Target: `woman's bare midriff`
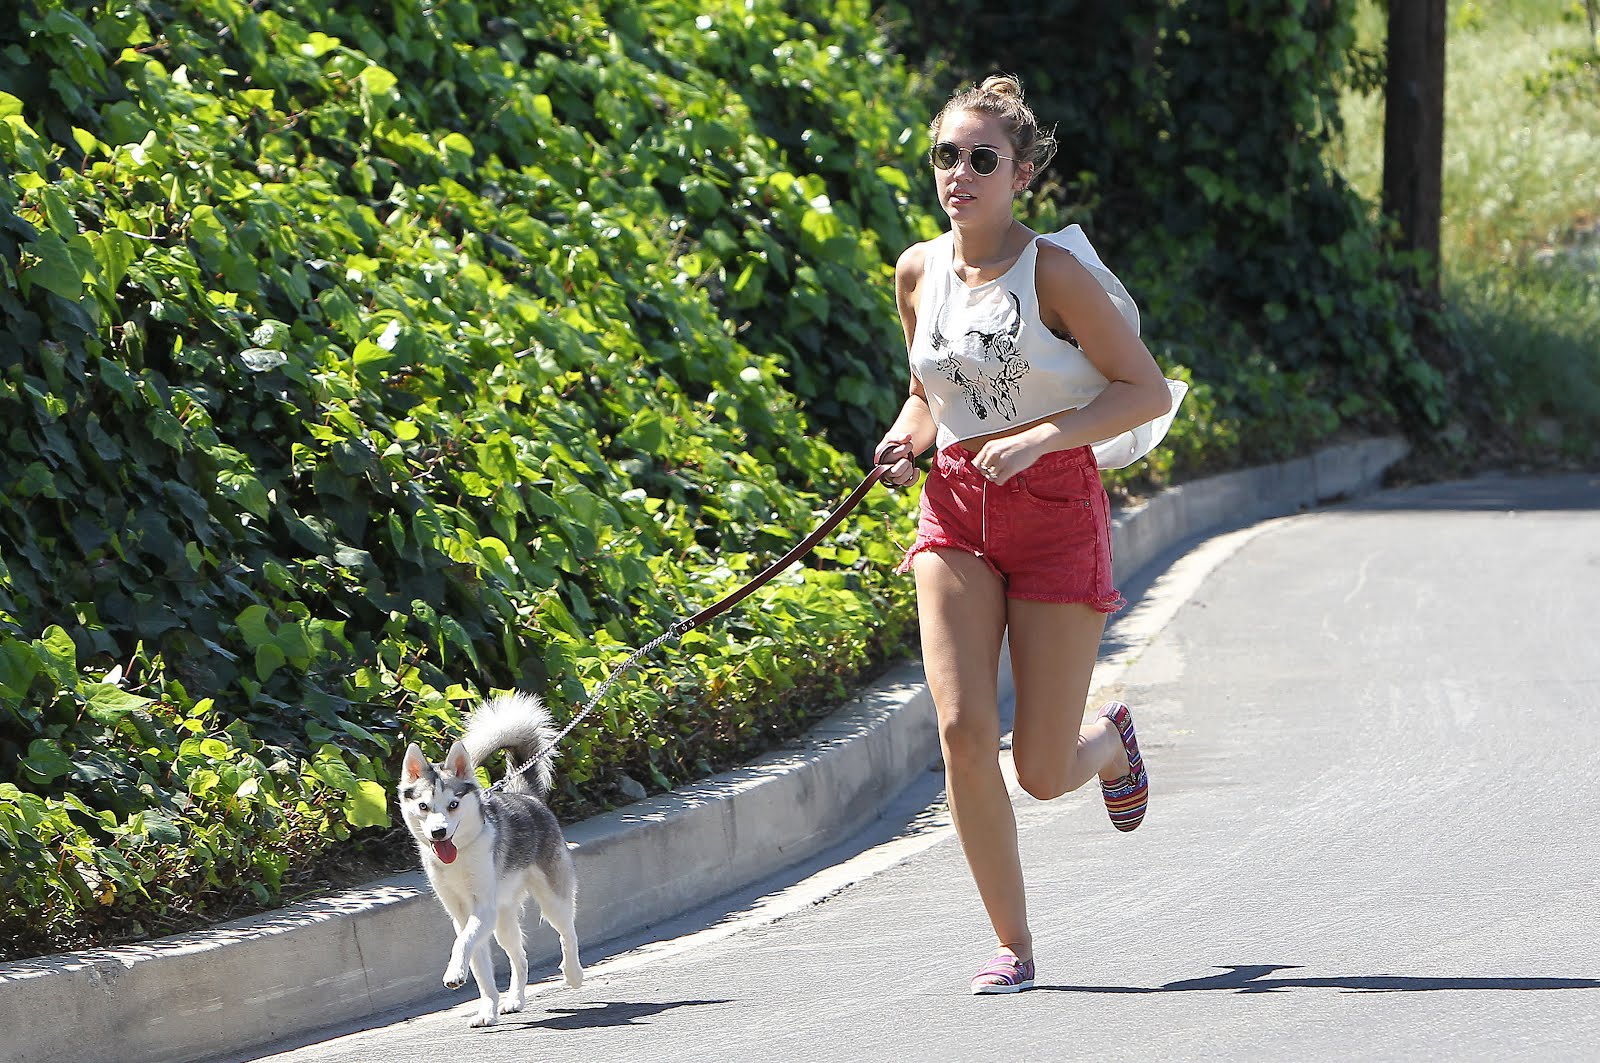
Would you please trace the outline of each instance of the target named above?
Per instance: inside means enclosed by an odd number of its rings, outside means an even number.
[[[1045,416],[1022,425],[997,432],[968,438],[959,441],[959,445],[976,454],[989,442],[1007,438],[1026,431],[1041,424],[1054,420],[1064,414],[1058,413]],[[1076,411],[1063,411],[1067,413]]]

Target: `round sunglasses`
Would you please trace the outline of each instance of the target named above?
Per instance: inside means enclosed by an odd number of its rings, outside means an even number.
[[[935,144],[930,151],[929,157],[932,164],[936,169],[945,170],[953,169],[964,155],[968,156],[972,170],[980,176],[987,176],[995,172],[1000,160],[1015,161],[1012,157],[1000,155],[994,148],[983,146],[967,149],[949,142],[941,142]]]

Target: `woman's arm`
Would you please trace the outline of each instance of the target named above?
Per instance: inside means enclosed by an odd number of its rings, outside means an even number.
[[[978,456],[978,466],[995,469],[994,481],[1001,484],[1046,453],[1076,448],[1115,436],[1168,412],[1171,400],[1163,375],[1147,348],[1088,270],[1066,249],[1044,243],[1039,248],[1036,281],[1042,322],[1053,331],[1071,336],[1097,370],[1109,381],[1107,387],[1086,406],[1052,417],[1019,432],[985,443]]]
[[[904,486],[915,481],[918,472],[910,460],[934,444],[937,429],[921,382],[913,371],[910,382],[910,392],[899,414],[874,451],[874,463],[891,465],[884,479],[897,486]],[[918,285],[923,273],[926,243],[919,243],[907,249],[898,259],[895,272],[897,305],[902,325],[908,355],[915,337]]]

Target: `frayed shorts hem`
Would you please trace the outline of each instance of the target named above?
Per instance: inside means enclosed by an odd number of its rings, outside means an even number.
[[[1008,586],[1005,596],[1009,599],[1057,604],[1088,604],[1096,611],[1106,614],[1116,613],[1127,605],[1126,600],[1119,592],[1113,591],[1107,596],[1096,598],[1077,595],[1055,595],[1043,593],[1012,591]],[[1004,583],[1008,582],[1005,576],[993,562],[973,547],[943,538],[931,538],[914,543],[895,570],[900,575],[911,571],[915,558],[923,553],[941,549],[957,551],[977,558]]]
[[[897,575],[911,572],[914,559],[919,555],[930,550],[943,549],[953,550],[973,556],[984,562],[991,572],[1004,580],[1004,575],[991,560],[981,554],[975,547],[939,536],[938,538],[919,538],[908,550],[896,570]]]
[[[1126,600],[1119,594],[1106,598],[1092,599],[1075,596],[1057,596],[1029,593],[1015,593],[1007,592],[1007,598],[1012,600],[1031,601],[1053,604],[1087,604],[1097,612],[1105,614],[1115,613],[1126,606]]]

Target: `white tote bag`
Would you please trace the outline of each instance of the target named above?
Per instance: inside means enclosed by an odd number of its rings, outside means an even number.
[[[1127,467],[1147,454],[1165,438],[1189,385],[1182,380],[1166,379],[1171,402],[1165,414],[1111,438],[1096,442],[1092,446],[1098,468],[1117,469]],[[1135,303],[1123,284],[1103,263],[1079,225],[1073,224],[1056,233],[1046,235],[1045,239],[1068,250],[1104,288],[1112,302],[1138,335],[1139,331],[1139,314]]]

